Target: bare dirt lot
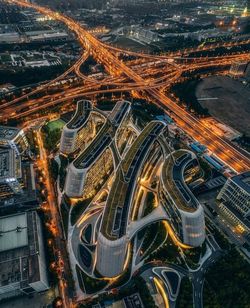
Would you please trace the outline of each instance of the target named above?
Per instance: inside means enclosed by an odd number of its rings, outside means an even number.
[[[228,125],[242,133],[244,133],[248,136],[250,136],[250,86],[243,85],[240,81],[224,76],[213,76],[205,79],[197,86],[196,93],[196,98],[214,98],[210,99],[201,100],[200,103],[203,107],[208,109],[210,114],[217,119],[222,122]]]

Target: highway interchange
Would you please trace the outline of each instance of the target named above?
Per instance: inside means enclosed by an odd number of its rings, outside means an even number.
[[[101,82],[93,82],[87,78],[83,80],[84,84],[75,89],[71,89],[59,98],[55,99],[51,97],[49,102],[39,104],[39,101],[28,99],[33,95],[44,90],[49,88],[52,84],[68,75],[72,71],[80,72],[80,67],[86,59],[86,53],[90,50],[91,54],[98,62],[103,64],[107,71],[118,81],[128,78],[129,86],[126,82],[121,86],[115,86],[107,91],[111,93],[118,91],[134,91],[140,95],[147,97],[153,102],[165,109],[174,119],[179,127],[185,131],[189,136],[205,145],[231,168],[237,172],[241,172],[250,169],[250,161],[249,157],[207,128],[199,119],[188,112],[175,103],[162,89],[178,80],[184,71],[192,71],[199,68],[203,68],[223,66],[228,66],[234,59],[238,59],[250,60],[249,53],[226,56],[215,58],[206,58],[195,61],[193,59],[188,63],[177,65],[175,60],[179,56],[161,56],[157,57],[149,55],[144,55],[140,54],[139,57],[146,57],[151,60],[160,58],[167,60],[165,66],[169,72],[170,78],[164,79],[160,83],[148,81],[141,73],[128,66],[117,57],[117,53],[122,53],[120,49],[110,47],[102,43],[86,30],[77,22],[68,17],[40,6],[22,1],[13,0],[9,2],[33,8],[40,12],[64,23],[76,34],[80,43],[85,50],[79,60],[67,71],[63,75],[35,90],[21,98],[17,98],[10,102],[5,103],[0,106],[2,114],[2,122],[11,114],[14,119],[18,119],[54,105],[63,103],[67,100],[81,96],[88,95],[93,95],[104,92],[100,87],[104,85],[112,84],[111,78],[106,78]],[[158,71],[163,71],[161,66]],[[175,70],[175,75],[172,74]]]

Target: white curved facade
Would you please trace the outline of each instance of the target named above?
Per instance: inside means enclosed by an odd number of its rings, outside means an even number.
[[[198,209],[194,212],[193,213],[185,212],[181,210],[180,211],[182,223],[183,237],[183,242],[188,245],[192,247],[196,247],[201,246],[205,239],[205,228],[204,211],[201,205],[199,205]]]
[[[132,208],[131,207],[137,183],[138,176],[142,171],[141,166],[149,155],[151,150],[154,151],[154,147],[159,134],[165,127],[164,123],[157,121],[153,121],[146,126],[137,139],[127,153],[124,159],[117,170],[113,184],[106,202],[106,206],[103,214],[97,242],[96,261],[96,269],[103,276],[112,278],[121,275],[127,266],[127,261],[129,257],[129,241],[131,240],[129,227]]]
[[[68,168],[66,180],[64,190],[66,195],[71,198],[81,197],[82,196],[85,179],[87,174],[87,170],[85,169],[79,169],[75,167],[73,163],[72,162]]]
[[[124,236],[116,240],[110,240],[103,236],[103,235],[100,231],[98,235],[97,246],[97,250],[96,269],[102,276],[111,278],[120,275],[123,271],[126,258],[129,240],[126,236]]]
[[[84,100],[80,100],[82,101],[78,101],[76,111],[74,115],[71,119],[63,128],[63,129],[60,142],[60,152],[66,155],[67,155],[74,152],[75,151],[79,148],[81,148],[81,144],[84,145],[84,139],[89,129],[90,128],[86,127],[86,134],[82,133],[82,132],[85,127],[87,122],[91,122],[88,120],[92,110],[92,105],[90,101]]]
[[[173,153],[167,157],[161,173],[161,186],[159,194],[161,202],[168,214],[172,228],[178,238],[182,243],[192,247],[198,247],[205,241],[205,227],[204,210],[185,182],[184,175],[185,170],[189,164],[193,162],[196,158],[195,153],[185,150],[180,150]]]
[[[60,146],[60,152],[65,154],[69,154],[73,152],[75,148],[75,144],[78,133],[78,131],[76,130],[68,129],[67,126],[64,126],[61,137]]]

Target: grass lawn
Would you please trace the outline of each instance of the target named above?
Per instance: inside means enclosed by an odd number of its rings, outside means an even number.
[[[58,120],[50,121],[47,125],[48,128],[50,132],[54,130],[59,129],[61,130],[65,124],[65,122],[63,120],[59,119]]]

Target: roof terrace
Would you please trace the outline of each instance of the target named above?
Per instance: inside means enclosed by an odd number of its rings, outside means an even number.
[[[130,106],[130,103],[125,101],[117,102],[111,113],[104,124],[94,140],[90,144],[74,161],[73,163],[75,167],[80,169],[84,169],[90,166],[105,149],[111,144],[117,128],[121,123],[127,111]]]
[[[112,141],[112,126],[108,120],[107,120],[99,132],[96,137],[84,151],[75,159],[73,163],[76,168],[80,169],[84,169],[90,166],[103,151],[105,148],[109,146]]]
[[[130,103],[126,101],[118,101],[111,112],[108,118],[114,127],[119,126],[122,120],[130,105]]]
[[[78,129],[85,123],[89,116],[92,109],[92,105],[90,101],[84,100],[82,100],[77,103],[77,108],[75,113],[72,119],[66,125],[68,129],[74,129],[72,130]]]
[[[168,156],[164,163],[162,170],[162,179],[165,187],[168,192],[171,196],[177,207],[181,210],[191,212],[195,212],[198,206],[198,202],[184,181],[183,174],[186,168],[194,159],[193,155],[189,151],[183,150],[178,151],[174,152]]]

